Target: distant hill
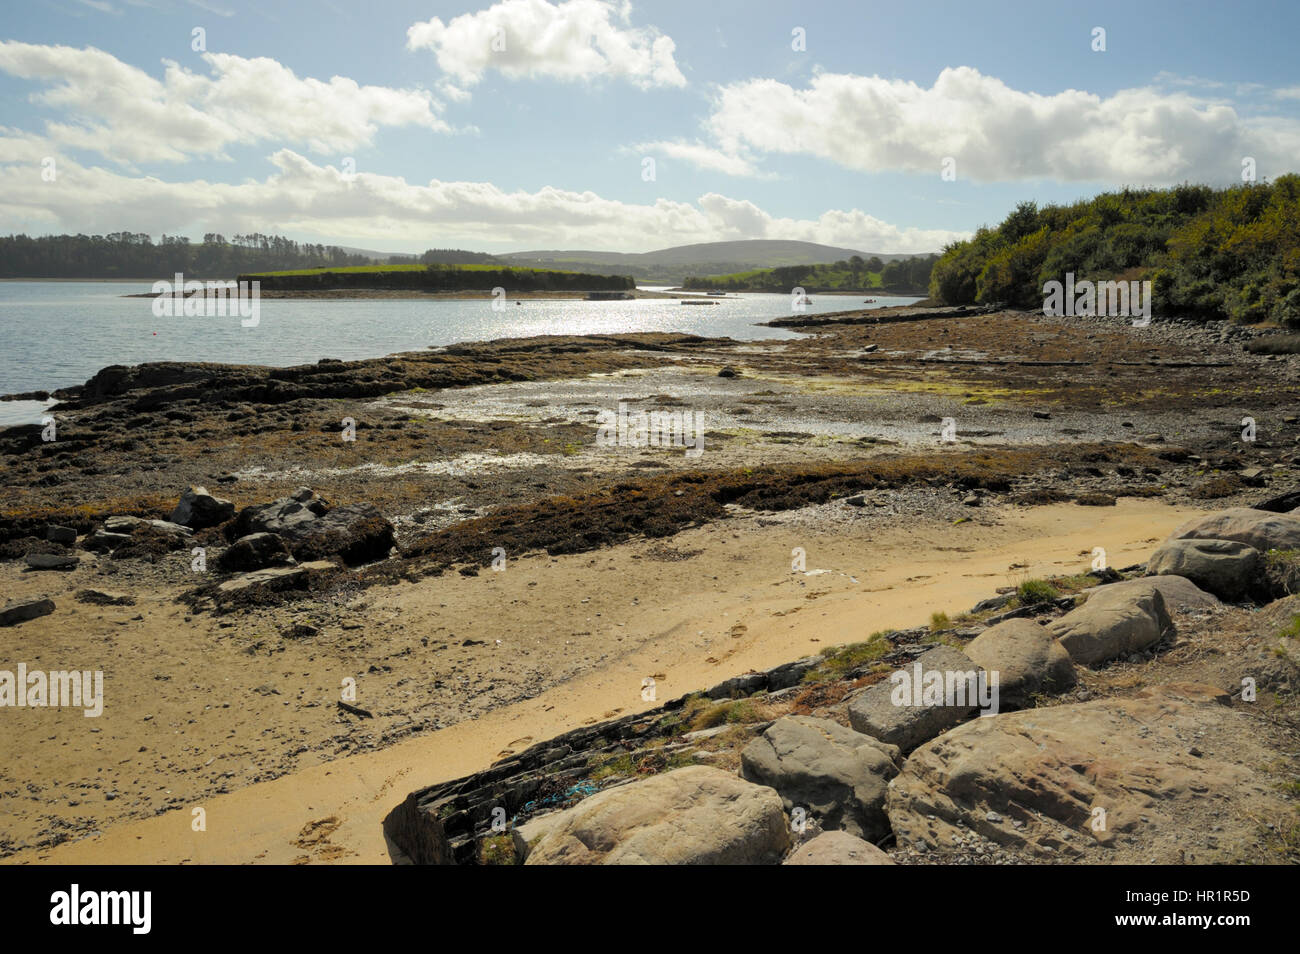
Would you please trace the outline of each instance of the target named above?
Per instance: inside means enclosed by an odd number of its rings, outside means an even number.
[[[498,254],[499,259],[535,266],[561,267],[608,274],[629,274],[641,281],[681,282],[689,275],[721,274],[783,266],[825,264],[846,260],[855,255],[868,259],[875,256],[884,262],[910,257],[895,253],[876,253],[799,241],[767,240],[739,241],[691,244],[642,253],[619,253],[588,250],[537,250]]]

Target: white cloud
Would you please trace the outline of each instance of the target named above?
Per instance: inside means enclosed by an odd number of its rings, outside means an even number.
[[[761,173],[747,157],[726,152],[697,142],[693,143],[678,140],[637,143],[631,149],[644,154],[655,154],[686,162],[704,170],[720,172],[737,177],[761,177]]]
[[[407,48],[432,50],[441,69],[463,86],[476,85],[491,67],[511,78],[544,77],[567,81],[588,80],[606,77],[624,79],[642,88],[684,86],[686,82],[674,59],[675,42],[652,27],[636,28],[630,26],[631,4],[592,0],[569,0],[554,5],[543,0],[502,0],[485,10],[455,17],[445,24],[438,16],[408,28]]]
[[[981,181],[1037,179],[1139,184],[1166,184],[1185,180],[1225,181],[1239,174],[1241,156],[1256,156],[1262,168],[1288,169],[1300,147],[1300,122],[1280,117],[1243,118],[1231,105],[1181,92],[1166,93],[1152,88],[1127,89],[1105,97],[1074,89],[1048,95],[1017,90],[970,67],[945,68],[929,89],[909,81],[819,72],[803,90],[773,79],[756,79],[722,86],[707,124],[723,153],[757,152],[813,155],[861,171],[907,171],[939,175],[943,157],[955,157],[958,177]]]
[[[29,230],[99,232],[126,230],[154,233],[253,231],[371,238],[441,246],[589,247],[631,251],[698,242],[758,238],[807,240],[874,251],[927,252],[967,233],[902,229],[856,210],[832,210],[810,219],[776,218],[750,202],[709,193],[694,203],[661,199],[651,204],[626,203],[583,192],[544,187],[534,192],[507,191],[487,182],[441,182],[414,185],[399,177],[360,172],[350,177],[332,166],[321,166],[285,148],[270,157],[276,171],[264,180],[227,184],[203,181],[165,182],[155,178],[136,178],[59,159],[56,182],[42,183],[38,160],[43,145],[19,134],[13,145],[0,138],[0,155],[16,157],[0,166],[0,217],[33,223]]]
[[[33,99],[66,115],[66,120],[49,120],[45,134],[67,147],[96,151],[118,162],[181,161],[194,156],[224,157],[226,146],[270,140],[300,144],[317,153],[336,154],[369,144],[380,127],[412,125],[446,133],[448,126],[438,115],[441,106],[428,91],[358,85],[353,79],[336,76],[327,81],[299,77],[276,60],[215,53],[202,54],[211,76],[200,75],[166,59],[162,81],[92,46],[84,49],[0,41],[0,72],[49,84]]]

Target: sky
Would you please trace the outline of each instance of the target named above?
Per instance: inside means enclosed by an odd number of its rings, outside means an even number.
[[[1292,2],[841,2],[534,0],[243,2],[236,0],[51,0],[7,5],[0,26],[0,234],[146,232],[152,235],[258,232],[394,252],[456,247],[493,252],[554,248],[634,252],[704,241],[800,239],[872,252],[927,253],[1001,220],[1018,201],[1066,202],[1123,186],[1240,182],[1247,170],[1266,180],[1300,167],[1300,4]]]

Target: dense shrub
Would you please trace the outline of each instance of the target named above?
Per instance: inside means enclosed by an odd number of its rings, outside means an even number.
[[[1186,184],[1170,189],[1122,190],[1064,206],[1020,203],[996,229],[981,228],[972,239],[948,245],[930,273],[930,296],[949,304],[984,303],[1041,308],[1044,284],[1073,272],[1077,280],[1152,280],[1156,312],[1246,322],[1270,321],[1300,327],[1300,177],[1286,174],[1272,183],[1249,184],[1223,189]]]

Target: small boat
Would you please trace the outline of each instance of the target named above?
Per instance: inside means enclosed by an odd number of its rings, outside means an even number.
[[[877,300],[873,298],[869,298],[864,300],[864,303],[870,304],[877,303]]]

